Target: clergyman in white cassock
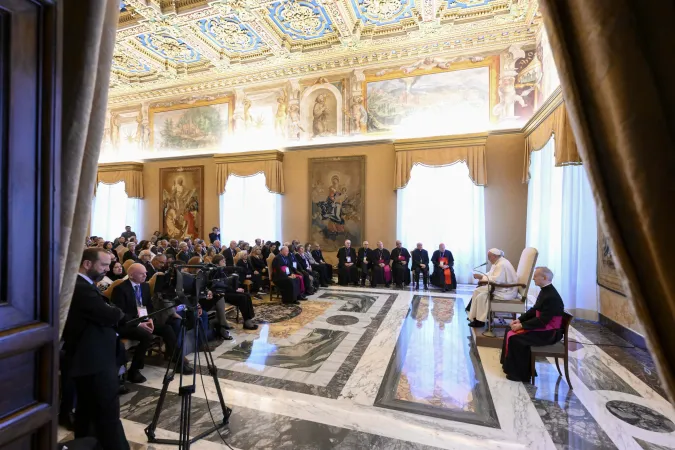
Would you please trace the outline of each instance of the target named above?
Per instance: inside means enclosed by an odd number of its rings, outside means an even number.
[[[517,281],[517,273],[510,261],[505,258],[503,251],[493,248],[488,251],[488,259],[491,264],[491,268],[486,277],[485,275],[475,274],[474,277],[484,282],[491,282],[501,284],[515,284]],[[468,317],[471,322],[470,325],[475,327],[484,326],[487,318],[488,310],[489,285],[477,287],[472,296],[471,304]],[[492,298],[502,300],[511,300],[516,298],[518,292],[517,287],[509,288],[502,288],[496,287]]]

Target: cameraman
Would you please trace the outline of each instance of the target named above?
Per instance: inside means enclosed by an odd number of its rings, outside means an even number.
[[[244,288],[235,288],[228,282],[221,284],[221,289],[223,290],[222,297],[215,302],[216,310],[218,314],[218,319],[220,326],[226,329],[228,327],[225,315],[224,306],[224,301],[237,307],[240,311],[244,320],[243,328],[249,330],[254,330],[259,327],[252,320],[255,316],[255,314],[250,294],[245,293]],[[220,268],[225,268],[225,259],[223,255],[217,255],[213,257],[212,263]],[[205,301],[203,304],[207,310],[211,309]],[[213,298],[220,297],[220,294]],[[222,307],[218,304],[222,302]]]

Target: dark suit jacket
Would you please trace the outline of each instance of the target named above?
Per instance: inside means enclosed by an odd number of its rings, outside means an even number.
[[[236,256],[236,250],[234,250],[229,247],[223,251],[222,254],[224,257],[226,262],[226,266],[230,266],[230,267],[234,266],[234,256]]]
[[[325,262],[324,257],[323,259],[322,251],[320,250],[312,250],[311,252],[312,256],[317,263]]]
[[[429,262],[429,256],[427,250],[423,249],[422,250],[414,249],[411,255],[412,261],[412,269],[420,268],[419,267],[420,264],[424,264],[428,270]]]
[[[217,240],[220,241],[220,233],[209,233],[209,238],[211,244]]]
[[[359,248],[357,255],[357,263],[360,267],[362,265],[364,258],[367,258],[367,263],[369,267],[372,265],[372,260],[371,255],[372,249],[366,249],[362,247],[363,248]]]
[[[117,335],[114,328],[124,316],[123,312],[118,308],[109,304],[107,300],[94,285],[78,275],[66,323],[63,334],[64,348],[66,355],[66,363],[70,376],[79,376],[95,374],[107,370],[116,370]]]
[[[116,286],[112,294],[112,300],[114,304],[124,312],[124,317],[121,324],[123,325],[130,321],[139,317],[137,307],[136,299],[133,287],[131,281],[127,279],[122,283]],[[148,315],[155,311],[151,300],[150,287],[148,283],[142,283],[141,286],[142,304],[147,308]]]
[[[383,249],[376,248],[371,251],[371,256],[370,256],[373,261],[374,264],[378,264],[379,266],[379,260],[382,259],[385,265],[389,265],[390,259],[391,256],[389,251],[388,250],[383,248]]]
[[[172,247],[168,247],[164,253],[168,256],[172,256],[175,260],[178,252],[179,251]]]
[[[177,253],[176,258],[176,259],[181,261],[187,264],[192,255],[192,253],[188,251],[181,251]]]
[[[297,274],[297,270],[294,268],[292,263],[295,261],[290,252],[285,258],[280,254],[276,256],[273,260],[272,265],[272,270],[273,272],[272,277],[273,281],[284,279],[288,278],[288,274],[281,268],[285,266],[289,268],[290,274]]]
[[[448,250],[446,249],[443,254],[444,255],[441,255],[439,250],[434,251],[433,255],[431,260],[434,266],[437,267],[439,266],[439,261],[441,257],[446,257],[449,261],[448,265],[451,267],[455,266],[454,265],[454,259],[452,253]]]
[[[339,249],[337,256],[339,261],[338,264],[338,268],[344,267],[347,262],[346,258],[351,256],[351,263],[357,264],[357,255],[356,250],[352,247],[350,247],[348,252],[346,246]]]
[[[152,276],[156,273],[156,271],[150,262],[146,263],[143,265],[146,267],[147,275],[146,279],[149,280],[153,277]]]
[[[127,260],[131,259],[135,262],[140,262],[137,255],[134,252],[128,251],[124,253],[122,263],[126,262]]]
[[[395,248],[391,251],[391,259],[393,262],[393,264],[400,265],[398,258],[399,256],[403,256],[405,259],[406,268],[410,260],[410,254],[407,249],[402,247],[401,249]]]

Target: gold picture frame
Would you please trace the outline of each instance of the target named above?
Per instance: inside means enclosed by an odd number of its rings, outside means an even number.
[[[158,150],[155,146],[156,141],[155,138],[156,133],[155,126],[157,121],[156,116],[162,113],[172,112],[185,110],[186,111],[207,106],[222,105],[227,104],[227,133],[233,133],[234,98],[231,96],[225,96],[211,100],[200,100],[192,102],[188,102],[178,103],[167,106],[151,106],[148,111],[148,118],[150,133],[150,148],[155,151]],[[176,148],[173,150],[201,150],[218,149],[218,144],[202,147],[184,148]]]
[[[204,165],[196,166],[160,168],[159,179],[160,216],[161,220],[160,228],[162,236],[166,236],[170,239],[182,239],[189,237],[193,239],[198,237],[205,238],[203,205],[204,201]]]

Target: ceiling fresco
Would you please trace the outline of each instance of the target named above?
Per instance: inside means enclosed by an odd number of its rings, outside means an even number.
[[[172,88],[200,83],[200,89],[228,88],[308,75],[328,75],[332,72],[353,68],[365,69],[405,63],[424,57],[451,57],[496,52],[515,44],[533,43],[540,24],[538,0],[214,0],[125,0],[120,2],[120,16],[112,67],[110,99],[112,105],[175,94]]]

